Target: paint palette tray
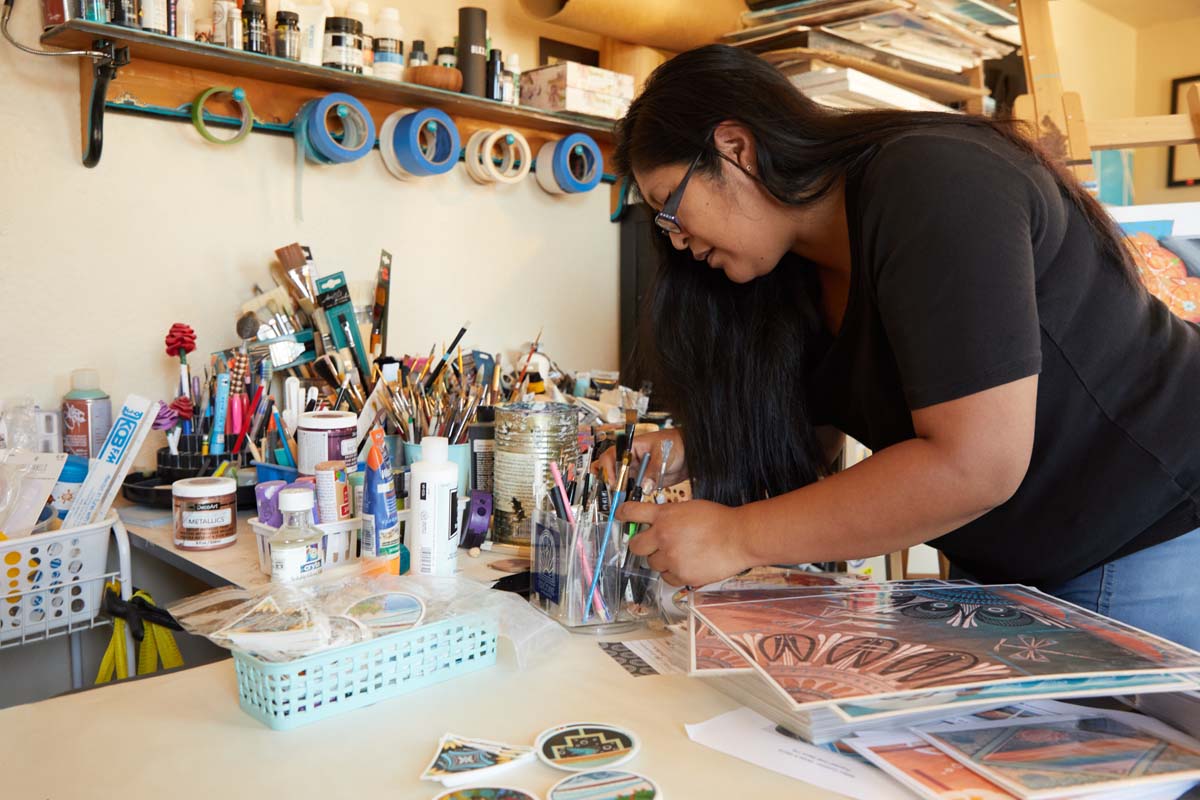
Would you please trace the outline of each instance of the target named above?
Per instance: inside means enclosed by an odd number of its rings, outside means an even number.
[[[131,472],[122,483],[122,496],[131,502],[156,508],[171,509],[173,505],[171,482],[155,472]],[[237,508],[241,510],[254,509],[256,505],[254,485],[237,486]]]

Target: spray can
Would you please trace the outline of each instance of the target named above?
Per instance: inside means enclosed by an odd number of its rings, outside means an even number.
[[[409,497],[411,536],[409,547],[415,560],[415,573],[447,576],[456,573],[460,531],[458,527],[458,467],[448,459],[448,438],[427,436],[421,440],[422,457],[420,461],[412,465]]]
[[[82,369],[71,372],[72,389],[64,398],[62,411],[63,417],[63,444],[65,452],[88,459],[96,456],[105,441],[112,423],[111,399],[99,386],[98,371],[91,369]]]

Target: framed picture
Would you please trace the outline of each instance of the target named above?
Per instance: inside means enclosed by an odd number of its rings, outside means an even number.
[[[539,65],[550,65],[567,61],[571,61],[594,67],[599,67],[599,51],[539,36]]]
[[[1184,187],[1200,185],[1200,153],[1195,144],[1168,147],[1168,168],[1167,183],[1168,187]],[[1170,114],[1188,113],[1186,95],[1190,86],[1200,86],[1200,75],[1187,76],[1172,80],[1172,86]]]

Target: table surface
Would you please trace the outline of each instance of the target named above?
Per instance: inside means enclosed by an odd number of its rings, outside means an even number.
[[[419,780],[444,733],[529,745],[543,729],[568,722],[607,722],[631,729],[641,740],[641,752],[624,767],[654,779],[669,799],[776,796],[807,800],[843,797],[691,743],[683,727],[737,708],[739,704],[697,679],[682,675],[634,677],[599,649],[595,637],[574,634],[552,660],[519,671],[509,647],[502,639],[498,666],[289,731],[272,731],[239,709],[234,664],[229,660],[0,710],[0,750],[6,757],[3,797],[15,800],[92,798],[110,794],[123,800],[266,796],[296,798],[365,797],[434,798],[443,790],[440,784]],[[255,538],[243,516],[236,546],[212,552],[178,551],[173,548],[171,528],[126,524],[133,545],[214,584],[260,585],[269,579],[259,571]],[[503,773],[496,782],[525,789],[542,798],[565,773],[532,760]],[[476,560],[460,554],[461,573],[479,581],[504,576],[488,564],[507,555],[486,553]],[[128,741],[129,749],[100,744]]]

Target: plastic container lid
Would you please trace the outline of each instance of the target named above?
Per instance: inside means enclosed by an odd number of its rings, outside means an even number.
[[[495,423],[495,406],[480,406],[477,410],[476,418],[478,423]]]
[[[300,415],[298,427],[302,429],[319,430],[337,430],[352,427],[357,431],[357,415],[348,411],[334,411],[328,410],[304,413]]]
[[[357,19],[365,23],[367,22],[370,12],[369,5],[363,0],[351,0],[346,7],[346,16]]]
[[[448,439],[445,437],[427,436],[422,438],[420,445],[421,447],[421,461],[439,464],[448,462]]]
[[[294,25],[298,27],[299,23],[299,14],[295,12],[281,10],[276,13],[276,23],[288,26]]]
[[[289,488],[278,491],[278,507],[281,512],[309,511],[313,508],[315,500],[313,492],[306,488]]]
[[[93,390],[99,390],[99,374],[96,369],[75,369],[71,374],[71,381],[72,389],[84,391]]]
[[[237,484],[235,479],[223,477],[200,477],[177,480],[172,485],[172,493],[173,497],[194,498],[200,498],[217,497],[236,494]]]
[[[85,457],[74,455],[68,455],[67,459],[58,479],[58,483],[82,483],[86,477],[89,469],[89,460]]]

